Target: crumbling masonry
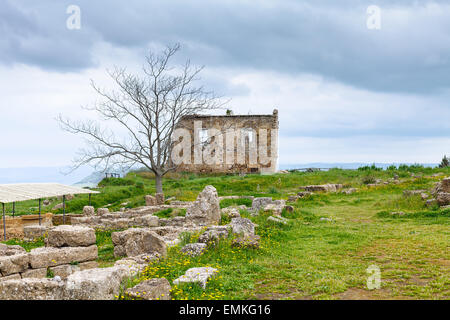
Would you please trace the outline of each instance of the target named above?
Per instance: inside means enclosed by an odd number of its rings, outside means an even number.
[[[276,108],[271,115],[234,115],[230,114],[224,115],[191,115],[183,117],[177,125],[178,129],[182,128],[189,133],[190,154],[184,156],[188,159],[178,166],[177,171],[203,173],[219,172],[226,173],[273,173],[277,171],[278,151],[278,131],[279,125],[278,112]],[[205,161],[205,152],[211,152],[216,157],[212,164]],[[214,146],[215,142],[219,147],[223,150],[218,153]]]

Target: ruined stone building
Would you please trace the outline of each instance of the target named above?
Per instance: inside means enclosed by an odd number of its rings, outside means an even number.
[[[277,171],[278,151],[278,131],[279,125],[278,112],[275,108],[273,114],[263,115],[234,115],[228,111],[226,115],[194,115],[184,116],[176,126],[178,134],[174,138],[174,152],[183,162],[178,161],[177,171],[204,173],[218,172],[227,173],[243,172],[248,173],[273,173]]]

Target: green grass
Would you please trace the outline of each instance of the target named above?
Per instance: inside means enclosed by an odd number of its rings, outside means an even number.
[[[241,198],[239,199],[224,199],[220,201],[220,207],[223,208],[231,206],[237,206],[244,205],[248,207],[251,207],[252,205],[252,201],[251,199]]]
[[[309,197],[302,198],[292,204],[295,211],[282,213],[291,222],[286,226],[268,222],[266,213],[253,218],[243,209],[240,214],[251,219],[258,225],[256,233],[261,236],[261,248],[257,250],[231,248],[229,238],[194,259],[186,256],[179,251],[182,245],[197,241],[199,234],[182,234],[180,246],[170,249],[166,258],[159,262],[151,263],[143,274],[131,281],[129,285],[153,277],[165,277],[171,282],[191,267],[210,266],[220,269],[218,276],[209,282],[206,291],[194,284],[172,288],[172,298],[180,299],[338,299],[351,293],[355,298],[398,299],[450,299],[449,249],[450,235],[450,211],[426,207],[419,196],[403,197],[403,190],[429,189],[444,176],[450,176],[450,168],[439,169],[423,168],[419,166],[402,166],[386,170],[370,167],[359,170],[345,170],[335,169],[325,172],[299,172],[266,176],[258,175],[222,175],[172,174],[165,179],[163,185],[166,198],[174,196],[178,200],[192,201],[207,184],[217,187],[219,196],[237,195],[262,196],[284,199],[300,191],[300,187],[311,184],[340,183],[347,187],[354,187],[359,189],[354,194],[328,193],[317,193]],[[106,181],[99,190],[103,193],[94,196],[96,206],[110,204],[113,209],[128,201],[128,206],[144,205],[144,195],[155,193],[153,176],[146,172],[132,172],[123,180],[136,182]],[[112,265],[115,260],[109,232],[98,230],[99,262],[102,267]],[[367,267],[374,264],[381,268],[381,289],[370,291],[366,289]],[[401,183],[368,187],[366,177],[386,181],[396,175],[400,177]],[[247,199],[227,199],[220,202],[220,206],[241,205],[251,206]],[[75,213],[87,199],[84,195],[71,200]],[[172,217],[175,210],[164,210],[156,214],[161,217]],[[390,212],[406,212],[405,216],[392,216]],[[432,177],[439,172],[444,174],[440,177]],[[412,178],[411,173],[421,178]]]
[[[42,247],[45,245],[44,240],[44,238],[38,238],[32,241],[26,241],[18,239],[11,239],[1,243],[4,243],[8,245],[19,245],[21,246],[28,252],[35,248]]]
[[[160,218],[172,218],[178,216],[185,216],[186,214],[186,209],[182,208],[183,209],[176,209],[168,208],[154,213],[154,215]]]

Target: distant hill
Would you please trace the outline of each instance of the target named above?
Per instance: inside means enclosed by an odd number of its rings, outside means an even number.
[[[74,186],[83,187],[88,187],[93,188],[91,187],[96,187],[100,181],[104,178],[105,178],[105,174],[102,172],[94,172],[92,173],[81,180],[74,184]]]
[[[306,163],[304,164],[280,164],[279,167],[280,170],[298,169],[303,168],[331,168],[352,169],[356,169],[360,167],[368,165],[372,165],[374,163]],[[401,164],[413,165],[415,163],[375,163],[376,166],[385,169],[390,166],[393,165],[399,166]],[[438,163],[426,163],[428,164],[423,163],[422,165],[425,167],[435,167],[439,165]]]

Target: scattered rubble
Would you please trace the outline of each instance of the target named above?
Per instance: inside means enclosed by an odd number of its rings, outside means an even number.
[[[192,243],[185,245],[180,251],[190,256],[196,256],[200,255],[206,250],[207,246],[207,244],[205,243]]]
[[[326,184],[322,185],[311,185],[303,187],[301,188],[303,189],[310,192],[335,192],[343,188],[343,185],[341,184]]]
[[[167,246],[163,238],[149,228],[132,228],[119,232],[113,232],[111,236],[114,247],[114,255],[117,257],[125,256],[130,257],[142,254],[150,254],[156,252],[165,257],[167,253]]]
[[[233,218],[231,221],[230,225],[233,233],[236,234],[253,235],[255,232],[255,224],[252,223],[250,219],[244,218]]]
[[[208,267],[199,267],[197,268],[192,268],[187,270],[185,274],[178,278],[173,281],[174,284],[178,285],[184,283],[198,283],[205,289],[208,280],[213,277],[218,273],[218,270],[214,268]]]
[[[233,240],[231,245],[234,247],[241,248],[246,248],[257,249],[259,248],[260,236],[252,234],[244,234],[244,235],[237,238]]]
[[[198,196],[196,201],[192,205],[187,208],[186,215],[186,222],[192,223],[196,225],[204,225],[219,224],[221,220],[220,208],[218,196],[217,191],[213,186],[206,186],[202,192]]]
[[[170,300],[170,292],[171,288],[170,284],[168,280],[164,278],[155,278],[147,280],[140,283],[132,288],[130,288],[125,291],[125,295],[129,297],[134,299],[151,300]]]
[[[288,219],[284,218],[280,216],[271,216],[266,219],[269,221],[270,221],[281,224],[287,225],[288,223]]]
[[[83,215],[88,216],[94,216],[95,214],[95,210],[93,206],[84,206],[83,209]]]
[[[229,233],[228,229],[230,229],[226,226],[216,226],[212,227],[208,227],[205,232],[200,235],[198,241],[201,243],[210,244],[214,244],[221,240],[221,239],[225,239],[228,238]]]
[[[240,217],[240,213],[238,209],[234,207],[229,207],[221,209],[221,214],[229,218],[235,218]]]
[[[65,225],[48,229],[48,235],[46,239],[47,247],[42,247],[33,249],[29,252],[18,246],[14,246],[0,245],[0,280],[5,277],[19,279],[24,278],[45,278],[47,275],[47,269],[54,271],[64,277],[71,273],[84,269],[97,267],[98,250],[95,244],[95,231],[89,228],[76,227]]]
[[[93,245],[96,243],[96,237],[94,229],[87,227],[80,226],[60,225],[60,226],[49,228],[47,232],[48,232],[47,245],[50,247],[83,247]]]

